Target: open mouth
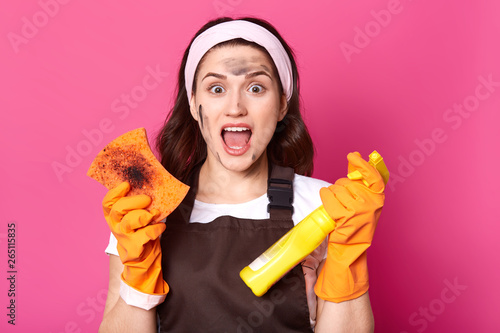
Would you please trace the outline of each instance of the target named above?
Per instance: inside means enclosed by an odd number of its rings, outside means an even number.
[[[227,147],[233,150],[239,150],[245,147],[249,142],[252,135],[252,131],[246,127],[224,127],[221,133],[222,138],[224,142]]]

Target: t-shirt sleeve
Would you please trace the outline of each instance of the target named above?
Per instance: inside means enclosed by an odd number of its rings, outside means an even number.
[[[292,218],[295,226],[315,209],[322,205],[321,198],[319,194],[321,188],[326,187],[332,184],[325,181],[309,177],[298,175],[296,173],[294,181],[294,202],[293,200],[294,212]]]
[[[295,174],[294,183],[294,213],[292,218],[295,226],[314,210],[323,204],[319,193],[321,188],[326,187],[332,184],[325,181]],[[317,254],[325,260],[327,254],[325,245],[323,254]]]
[[[110,237],[108,245],[105,250],[105,253],[109,255],[110,254],[116,255],[118,256],[117,244],[117,240],[114,235],[110,232]]]

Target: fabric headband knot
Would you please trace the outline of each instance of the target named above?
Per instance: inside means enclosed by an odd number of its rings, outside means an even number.
[[[190,103],[195,72],[198,65],[203,56],[214,46],[220,43],[234,39],[241,38],[259,45],[265,48],[270,55],[277,69],[283,89],[289,102],[293,91],[293,78],[291,62],[286,52],[278,38],[266,29],[257,24],[243,20],[235,20],[233,21],[223,22],[208,29],[195,38],[190,48],[185,68],[185,82],[188,100]]]

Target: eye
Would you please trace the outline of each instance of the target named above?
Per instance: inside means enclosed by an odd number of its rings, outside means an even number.
[[[224,92],[225,92],[224,88],[218,85],[214,85],[214,86],[209,87],[209,91],[212,93],[216,94],[220,94]]]
[[[259,93],[263,92],[264,90],[264,88],[260,85],[255,84],[251,86],[249,90],[250,92],[258,94]]]

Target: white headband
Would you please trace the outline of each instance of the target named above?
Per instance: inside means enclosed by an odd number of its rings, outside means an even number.
[[[193,42],[190,48],[185,68],[185,81],[188,100],[190,102],[195,72],[199,62],[208,50],[219,43],[239,38],[255,43],[265,48],[270,55],[277,69],[283,89],[286,95],[288,101],[292,95],[293,89],[293,78],[291,62],[279,39],[266,29],[257,24],[243,20],[232,20],[234,21],[223,22],[208,29],[199,35]]]

